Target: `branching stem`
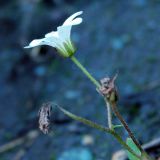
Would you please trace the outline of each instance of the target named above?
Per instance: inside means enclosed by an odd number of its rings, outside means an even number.
[[[128,126],[128,125],[121,115],[116,105],[117,104],[112,104],[111,107],[112,105],[112,109],[116,116],[120,121],[128,133],[130,137],[134,142],[140,150],[142,153],[143,151],[143,150],[141,146],[134,136],[132,132]]]
[[[118,109],[116,104],[111,104],[112,109],[116,116],[120,121],[128,133],[130,137],[139,149],[141,152],[141,159],[144,160],[142,159],[149,160],[154,160],[149,156],[148,155],[141,146],[137,140],[132,132],[128,126],[128,125],[121,115]]]
[[[116,104],[111,104],[105,99],[107,107],[108,113],[108,121],[109,129],[103,127],[99,125],[88,120],[84,119],[80,117],[76,117],[78,118],[77,120],[82,122],[90,126],[99,130],[107,132],[113,135],[123,146],[125,148],[129,151],[134,155],[139,158],[142,159],[142,157],[140,158],[138,154],[137,156],[128,145],[124,142],[123,141],[119,135],[112,129],[112,123],[111,108],[117,117],[121,122],[124,127],[127,131],[129,135],[140,150],[143,156],[144,156],[148,159],[146,160],[151,160],[151,159],[143,149],[139,143],[134,136],[132,132],[129,128],[127,124],[119,112],[117,107]],[[76,57],[72,56],[71,59],[82,72],[91,80],[98,90],[101,86],[100,83],[88,72],[84,66],[80,63]],[[74,119],[75,118],[74,115],[70,114],[70,117]],[[60,109],[63,111],[65,111],[62,108]],[[65,115],[67,113],[66,111]]]
[[[138,155],[126,144],[123,140],[115,131],[105,127],[89,120],[78,116],[68,111],[63,108],[56,105],[56,108],[57,106],[59,110],[60,109],[64,114],[73,119],[80,122],[84,123],[84,124],[89,126],[98,130],[103,131],[110,134],[116,138],[117,140],[122,146],[136,157],[140,159],[141,159],[140,155]]]

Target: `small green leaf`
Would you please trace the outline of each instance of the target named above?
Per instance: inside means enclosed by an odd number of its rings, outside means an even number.
[[[126,142],[127,144],[137,155],[141,155],[141,152],[135,144],[131,138],[127,138]],[[128,151],[127,152],[127,153],[129,160],[140,160],[138,158],[133,155],[133,154]]]
[[[113,125],[112,127],[114,128],[112,129],[119,128],[123,127],[123,125]]]

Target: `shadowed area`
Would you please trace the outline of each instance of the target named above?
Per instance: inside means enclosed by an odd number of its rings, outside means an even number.
[[[120,111],[137,138],[141,144],[145,144],[154,139],[159,139],[160,131],[160,112],[159,108],[160,88],[160,72],[159,68],[160,64],[160,24],[159,20],[160,10],[160,1],[154,0],[115,1],[109,0],[102,1],[94,0],[15,0],[13,1],[9,0],[0,2],[0,93],[0,160],[104,160],[111,160],[114,153],[122,148],[114,138],[104,133],[88,127],[67,117],[58,110],[54,109],[51,119],[52,125],[50,133],[46,135],[41,132],[38,127],[38,112],[42,104],[49,101],[56,103],[73,113],[103,125],[107,125],[107,112],[103,99],[96,90],[94,86],[70,60],[59,57],[54,48],[47,46],[38,47],[33,49],[24,49],[23,47],[29,44],[33,39],[43,38],[45,34],[57,29],[69,16],[78,11],[83,10],[83,20],[82,24],[73,27],[72,34],[72,39],[75,44],[77,51],[75,55],[97,80],[99,80],[107,76],[113,77],[118,72],[118,76],[115,82],[118,88],[119,98],[118,106]],[[157,143],[148,150],[153,156],[160,157],[160,147]],[[125,139],[128,135],[122,128],[116,129]],[[120,122],[113,116],[113,124],[120,124]]]

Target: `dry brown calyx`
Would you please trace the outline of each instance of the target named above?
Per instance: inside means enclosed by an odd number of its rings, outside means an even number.
[[[107,100],[111,103],[116,103],[118,100],[118,95],[117,90],[115,85],[115,81],[117,77],[117,73],[113,78],[106,77],[100,80],[101,86],[99,89],[99,91],[106,99],[107,97]]]
[[[39,128],[44,134],[48,134],[50,126],[50,119],[52,111],[52,104],[49,102],[47,103],[42,104],[42,106],[39,111],[38,116],[39,114]]]

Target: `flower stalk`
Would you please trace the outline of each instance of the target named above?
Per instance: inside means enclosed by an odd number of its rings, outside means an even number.
[[[134,135],[130,129],[128,125],[119,112],[117,107],[116,104],[112,104],[111,106],[113,111],[116,116],[120,121],[128,133],[130,137],[142,153],[144,151],[140,144],[139,143],[136,139]]]
[[[110,133],[111,134],[122,144],[124,148],[129,149],[125,146],[126,144],[127,146],[126,142],[124,146],[122,143],[123,140],[118,137],[120,137],[114,130],[114,126],[113,128],[112,122],[111,107],[116,116],[120,121],[128,133],[130,137],[140,150],[142,154],[139,158],[143,160],[142,157],[142,156],[146,158],[146,160],[152,160],[148,155],[143,149],[139,143],[134,136],[134,135],[130,129],[129,128],[127,124],[119,112],[115,102],[119,99],[118,98],[117,90],[114,85],[114,82],[117,77],[117,73],[113,78],[114,79],[106,79],[104,80],[108,83],[106,84],[101,86],[99,82],[88,72],[84,66],[80,63],[76,57],[72,56],[71,55],[71,59],[84,74],[90,79],[97,88],[98,89],[102,89],[101,91],[103,90],[105,94],[104,93],[104,98],[107,106],[108,116],[108,124],[109,128],[106,132]],[[94,125],[90,125],[92,127],[101,130],[102,128],[100,129],[95,127],[96,125],[95,123]],[[89,124],[87,123],[88,124],[86,125],[92,124],[90,120],[89,122],[90,122]],[[83,121],[82,121],[83,123],[85,122]],[[102,83],[103,79],[101,82]],[[131,149],[129,146],[128,147]],[[106,85],[108,86],[105,86]],[[107,90],[104,90],[105,89]]]
[[[71,59],[73,63],[75,63],[78,68],[90,79],[97,88],[101,87],[100,86],[99,82],[89,73],[86,69],[79,61],[75,56],[71,56],[70,59]]]
[[[114,130],[114,128],[112,122],[112,115],[111,108],[110,104],[106,101],[107,114],[108,116],[107,115],[108,121],[108,127],[113,130]]]
[[[139,159],[141,159],[141,156],[136,154],[123,140],[114,130],[110,129],[96,123],[89,120],[76,115],[68,111],[63,108],[58,106],[59,105],[55,105],[57,108],[61,110],[64,114],[73,119],[80,122],[85,124],[86,125],[101,131],[103,131],[112,135],[112,137],[113,135],[116,140],[117,138],[117,140],[122,146],[136,157]]]
[[[147,160],[151,160],[153,159],[149,156],[148,155],[141,146],[135,137],[133,133],[130,129],[128,125],[121,115],[118,109],[116,104],[112,104],[111,106],[113,111],[116,116],[120,121],[128,133],[129,137],[132,139],[135,144],[139,149],[141,152],[141,159],[144,160],[142,159]]]

